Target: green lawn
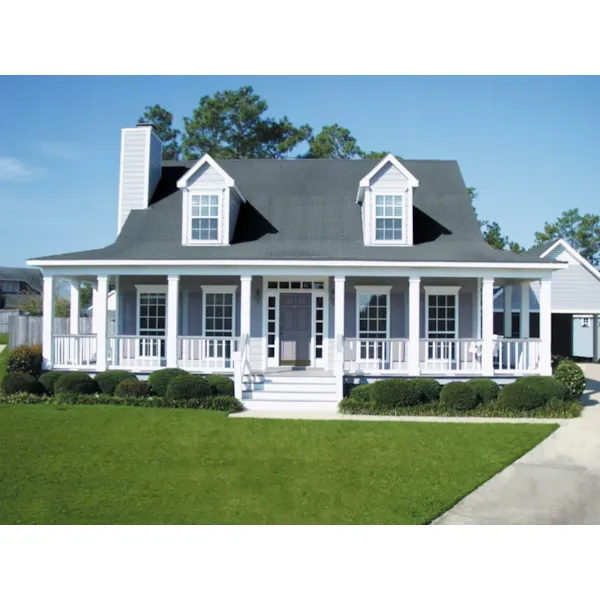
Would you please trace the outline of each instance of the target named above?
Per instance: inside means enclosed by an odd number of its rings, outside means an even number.
[[[209,524],[213,523],[260,524],[413,524],[429,522],[486,480],[541,441],[555,429],[556,425],[470,424],[261,420],[229,419],[220,413],[179,409],[155,409],[109,406],[1,405],[0,410],[0,523],[93,524]]]

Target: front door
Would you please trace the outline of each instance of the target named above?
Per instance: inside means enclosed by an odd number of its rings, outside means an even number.
[[[280,364],[285,365],[306,366],[310,365],[311,311],[311,294],[305,293],[280,293]]]

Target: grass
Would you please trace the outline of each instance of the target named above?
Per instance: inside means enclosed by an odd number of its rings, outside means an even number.
[[[6,346],[2,352],[0,352],[0,385],[6,373],[8,357],[8,334],[0,333],[0,346]]]
[[[0,418],[0,523],[63,524],[410,524],[427,523],[548,436],[556,425],[464,424],[229,419],[220,413],[179,409],[150,409],[110,406],[1,405]]]

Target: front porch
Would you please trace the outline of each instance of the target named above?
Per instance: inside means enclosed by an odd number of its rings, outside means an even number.
[[[447,277],[425,273],[393,277],[325,275],[306,276],[124,275],[79,276],[71,281],[71,316],[79,315],[79,287],[82,279],[94,283],[93,333],[80,334],[78,318],[72,318],[70,335],[56,335],[52,330],[52,319],[44,319],[44,368],[97,372],[112,369],[129,370],[142,375],[167,367],[178,367],[194,373],[221,373],[233,377],[237,398],[251,401],[256,381],[264,381],[260,393],[265,393],[272,378],[279,384],[270,388],[278,391],[285,382],[293,396],[295,381],[327,376],[333,385],[321,399],[333,403],[342,399],[344,381],[390,376],[451,378],[486,377],[514,377],[530,374],[550,374],[550,276],[541,277],[540,338],[529,337],[529,293],[522,293],[521,320],[519,338],[499,337],[493,332],[494,288],[518,285],[528,291],[530,279],[479,277]],[[51,275],[44,277],[44,315],[53,314],[54,281]],[[115,310],[109,314],[107,299],[113,289],[116,297]]]

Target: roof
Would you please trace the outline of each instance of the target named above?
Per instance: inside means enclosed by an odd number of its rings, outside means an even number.
[[[131,211],[115,243],[101,249],[42,257],[38,260],[176,260],[247,259],[421,261],[547,263],[553,261],[490,248],[484,241],[457,161],[401,160],[402,164],[420,181],[414,192],[414,245],[410,247],[364,246],[360,206],[356,204],[357,189],[362,178],[378,164],[380,160],[331,160],[305,159],[293,160],[237,159],[216,161],[234,180],[246,200],[241,206],[232,243],[228,246],[183,246],[181,242],[182,190],[177,188],[177,181],[198,161],[165,161],[160,181],[147,209]]]
[[[43,287],[41,270],[34,268],[10,267],[0,267],[0,280],[23,281],[29,284],[33,288],[41,292]]]
[[[545,242],[538,245],[534,246],[521,255],[526,256],[533,258],[540,257],[548,250],[554,245],[556,244],[557,240],[550,240],[552,241]]]

